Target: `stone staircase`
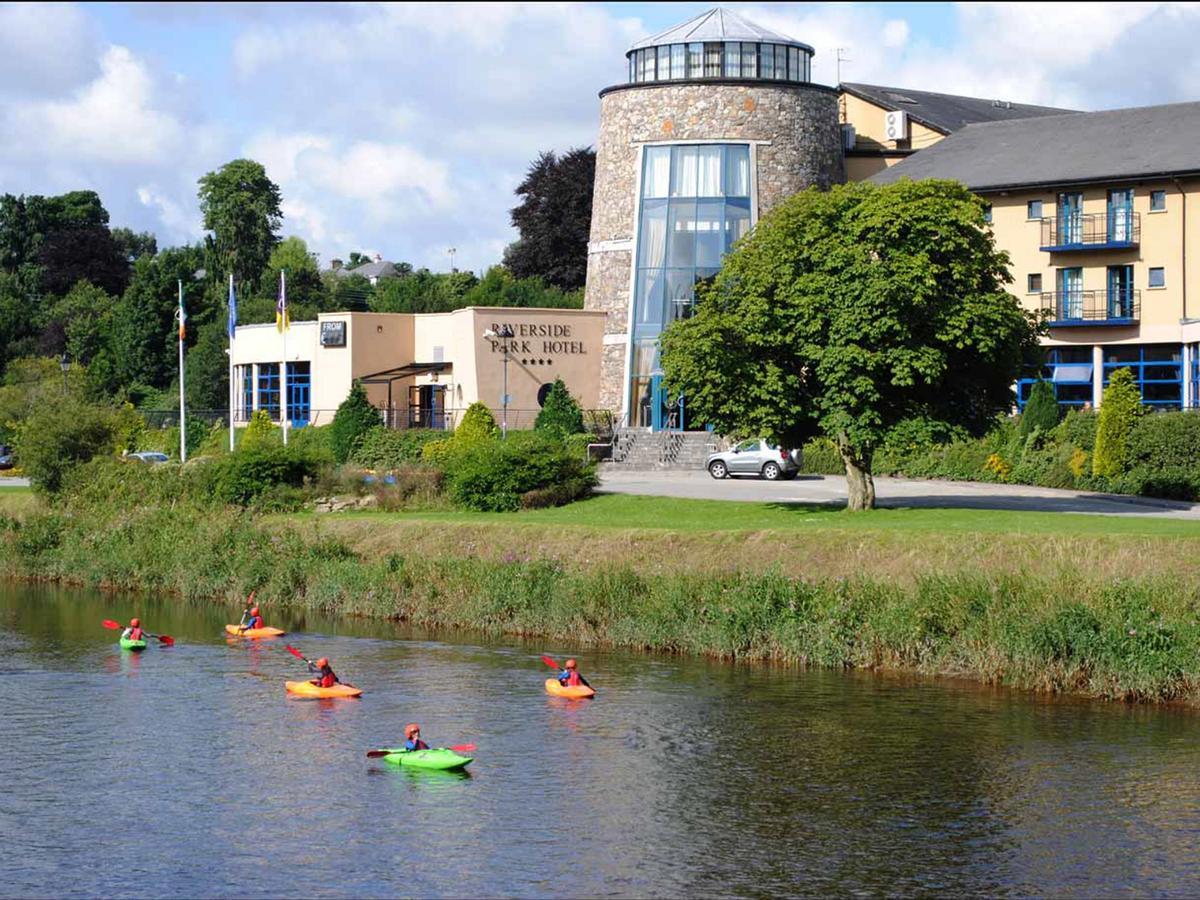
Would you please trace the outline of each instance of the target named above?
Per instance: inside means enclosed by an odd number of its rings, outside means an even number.
[[[674,431],[651,432],[639,429],[619,429],[614,433],[612,457],[604,466],[636,470],[702,470],[709,454],[719,449],[722,444],[720,438],[707,431],[684,432]]]

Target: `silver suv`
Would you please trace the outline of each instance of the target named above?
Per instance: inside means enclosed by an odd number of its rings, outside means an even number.
[[[728,450],[710,454],[706,462],[706,468],[712,477],[718,479],[740,475],[752,475],[768,480],[791,480],[799,473],[803,454],[799,449],[789,451],[778,448],[763,439],[744,440]]]

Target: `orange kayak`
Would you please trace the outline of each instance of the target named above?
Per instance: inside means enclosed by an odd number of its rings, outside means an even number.
[[[323,688],[306,681],[297,682],[289,681],[285,683],[287,692],[299,696],[318,698],[348,698],[361,696],[362,690],[347,684],[337,684],[328,688]]]
[[[270,627],[266,627],[242,630],[239,626],[231,625],[226,625],[225,630],[230,636],[250,638],[254,639],[259,638],[274,637],[283,635],[287,632],[281,629]]]
[[[595,691],[590,687],[581,685],[572,687],[562,686],[555,677],[545,680],[545,688],[546,692],[552,695],[574,699],[585,699],[595,697]]]

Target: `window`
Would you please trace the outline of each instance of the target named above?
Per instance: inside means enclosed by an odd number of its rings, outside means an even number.
[[[991,204],[985,204],[984,209],[984,221],[989,224],[991,224],[993,220],[993,210]]]
[[[736,78],[740,77],[740,50],[741,44],[738,42],[726,42],[724,50],[724,75],[728,78]]]
[[[1165,288],[1165,271],[1163,267],[1152,267],[1149,269],[1148,288]]]
[[[307,424],[310,417],[311,375],[310,361],[288,362],[287,367],[288,416],[289,422]]]
[[[1040,200],[1033,200],[1027,202],[1027,220],[1040,220],[1043,216],[1043,202]]]
[[[1113,372],[1123,368],[1130,369],[1141,393],[1143,404],[1156,408],[1181,409],[1183,371],[1182,360],[1182,346],[1178,344],[1147,344],[1143,345],[1117,345],[1104,347],[1104,382],[1106,386]]]
[[[1157,212],[1165,211],[1166,207],[1166,190],[1152,190],[1150,193],[1150,212]]]
[[[676,80],[687,78],[686,47],[682,44],[672,44],[671,47],[671,79]]]
[[[753,43],[742,42],[741,65],[741,78],[757,78],[758,74],[757,62],[758,58],[757,45]]]
[[[1043,277],[1041,273],[1032,273],[1027,276],[1027,293],[1041,293],[1043,284]]]
[[[258,409],[265,410],[272,420],[278,420],[280,411],[280,394],[279,363],[264,363],[258,365]]]
[[[704,75],[709,78],[716,78],[722,76],[722,57],[724,44],[716,42],[711,42],[704,45],[705,58]]]
[[[704,48],[704,44],[698,42],[688,44],[688,64],[687,77],[691,79],[703,78]]]
[[[657,48],[657,80],[668,80],[671,76],[671,50],[670,46],[661,46]]]
[[[774,72],[775,68],[774,57],[774,45],[768,44],[760,44],[760,74],[763,79],[771,79],[775,77]]]
[[[253,367],[249,365],[239,367],[241,371],[241,406],[238,417],[240,421],[249,421],[253,407],[254,386],[253,379]]]
[[[733,243],[749,231],[751,210],[751,180],[749,146],[707,144],[647,147],[643,152],[642,196],[638,230],[637,268],[634,302],[634,337],[636,341],[653,341],[668,323],[691,315],[697,283],[713,277]]]
[[[1017,384],[1018,408],[1023,409],[1028,400],[1033,384],[1040,379],[1050,381],[1054,388],[1058,405],[1064,408],[1091,405],[1093,398],[1092,346],[1051,348],[1047,352],[1044,365],[1028,372]]]
[[[788,49],[788,72],[789,80],[796,82],[804,80],[802,76],[801,62],[800,60],[801,54],[798,48],[792,47]]]

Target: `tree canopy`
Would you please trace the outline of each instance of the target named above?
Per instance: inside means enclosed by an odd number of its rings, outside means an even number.
[[[908,180],[886,186],[858,183],[798,193],[764,216],[750,235],[733,248],[713,283],[703,290],[694,317],[673,323],[662,336],[662,365],[669,389],[683,394],[691,415],[730,435],[762,435],[792,447],[816,433],[824,433],[836,443],[847,471],[850,509],[874,507],[873,453],[893,427],[913,419],[931,420],[982,434],[997,414],[1013,407],[1012,385],[1022,367],[1037,356],[1037,324],[1005,290],[1008,256],[996,249],[984,218],[984,204],[958,182]]]
[[[552,151],[544,152],[534,161],[515,193],[523,199],[511,212],[512,224],[518,229],[520,238],[505,251],[504,264],[516,278],[539,277],[547,284],[569,291],[584,287],[587,266],[587,247],[590,231],[596,155],[592,148],[576,148],[559,157]]]
[[[280,188],[269,179],[262,164],[249,159],[236,159],[200,178],[198,193],[204,228],[211,233],[206,239],[209,270],[219,277],[232,272],[237,283],[258,286],[273,249],[279,240],[278,233],[282,219]]]

